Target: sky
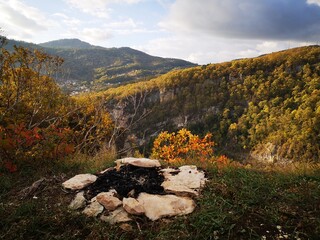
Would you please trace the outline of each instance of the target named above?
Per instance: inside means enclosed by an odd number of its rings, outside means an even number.
[[[200,64],[216,63],[235,59],[259,56],[259,55],[290,48],[320,43],[320,0],[0,0],[0,26],[3,35],[10,39],[21,40],[29,42],[38,43],[67,38],[77,38],[95,45],[106,47],[130,47],[157,56],[183,59]]]

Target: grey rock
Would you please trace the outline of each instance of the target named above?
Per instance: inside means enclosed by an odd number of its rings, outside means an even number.
[[[84,192],[82,191],[78,193],[77,193],[75,197],[71,203],[70,202],[69,208],[73,210],[75,210],[85,207],[86,203],[86,200],[84,196]]]
[[[68,180],[62,183],[62,186],[67,189],[75,190],[79,190],[82,189],[87,186],[96,181],[97,177],[97,176],[90,174],[79,174]]]
[[[89,205],[83,210],[83,213],[90,217],[95,217],[99,215],[99,214],[103,212],[104,208],[97,200],[95,196],[91,201]]]
[[[99,218],[103,221],[107,222],[111,224],[121,223],[123,222],[127,222],[132,220],[129,216],[129,214],[121,207],[112,212],[108,215],[103,215]]]

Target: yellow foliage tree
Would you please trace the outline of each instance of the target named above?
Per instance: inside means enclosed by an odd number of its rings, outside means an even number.
[[[46,124],[47,126],[60,119],[66,104],[67,98],[61,91],[51,76],[60,66],[64,61],[58,57],[53,57],[47,54],[37,50],[32,51],[21,47],[15,47],[12,53],[3,48],[1,49],[0,90],[0,124],[4,125],[24,123],[28,128],[36,127]]]
[[[51,56],[43,52],[36,50],[32,51],[22,47],[15,47],[12,52],[1,47],[0,62],[0,168],[3,166],[11,171],[15,170],[14,164],[22,160],[32,160],[55,159],[65,156],[73,152],[72,135],[72,130],[68,128],[67,116],[69,115],[72,104],[68,96],[64,95],[51,76],[58,71],[60,66],[64,62],[61,58]]]
[[[69,119],[71,125],[74,130],[75,137],[76,149],[82,152],[93,154],[97,153],[103,146],[107,146],[107,142],[109,141],[114,124],[109,113],[104,106],[105,102],[103,99],[92,97],[89,95],[85,94],[75,98],[75,107],[77,110],[73,113]]]

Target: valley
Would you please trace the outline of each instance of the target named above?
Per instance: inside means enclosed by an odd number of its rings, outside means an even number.
[[[96,91],[137,81],[144,81],[156,76],[163,74],[175,69],[185,68],[195,66],[193,63],[178,59],[163,58],[151,56],[143,52],[126,47],[118,48],[106,48],[92,45],[77,39],[63,39],[40,44],[35,44],[19,41],[9,40],[5,47],[10,50],[13,50],[13,45],[26,47],[32,49],[40,49],[51,55],[58,56],[64,59],[64,64],[56,74],[55,78],[60,87],[66,92],[72,95],[90,91]]]
[[[31,44],[30,48],[16,47],[11,51],[1,48],[0,121],[0,214],[0,239],[167,239],[173,236],[180,239],[316,239],[320,232],[319,206],[320,80],[320,46],[301,47],[268,54],[255,58],[241,59],[222,63],[174,69],[163,74],[157,74],[139,80],[134,78],[108,87],[87,88],[87,75],[82,84],[61,78],[68,63],[60,57],[49,54]],[[80,173],[92,173],[99,176],[103,170],[121,176],[114,165],[114,161],[125,156],[158,159],[164,167],[171,166],[175,177],[177,167],[184,165],[194,165],[204,170],[207,180],[204,189],[197,193],[197,202],[193,212],[185,216],[171,217],[151,221],[145,216],[132,214],[128,223],[115,224],[102,222],[74,211],[69,207],[75,193],[62,188],[63,183],[71,177]],[[78,68],[86,72],[104,50],[76,41],[78,49],[64,52],[75,58]],[[109,219],[109,210],[100,215],[104,208],[88,197],[78,206],[81,213],[87,200],[100,209],[95,215],[102,219]],[[75,86],[72,91],[58,85],[59,79]],[[65,51],[58,41],[51,51]],[[78,55],[82,51],[90,55],[92,50],[91,63],[86,55]],[[122,195],[123,204],[132,192]],[[105,76],[108,70],[102,69],[101,76]],[[121,76],[132,77],[128,72]],[[78,72],[71,69],[69,74]],[[137,183],[145,182],[138,178]],[[131,52],[136,50],[124,49]]]

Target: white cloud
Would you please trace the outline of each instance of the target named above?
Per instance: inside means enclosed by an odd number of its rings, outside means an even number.
[[[65,0],[69,5],[78,9],[85,13],[87,13],[100,18],[109,18],[111,10],[109,7],[110,5],[115,3],[120,4],[134,4],[142,1],[144,0]]]
[[[106,45],[110,46],[111,39],[114,39],[123,35],[133,35],[137,33],[145,33],[149,31],[140,26],[144,23],[134,21],[132,18],[129,18],[117,21],[107,21],[105,24],[103,21],[99,21],[85,22],[85,21],[70,17],[62,13],[57,13],[53,15],[61,22],[62,27],[64,30],[60,32],[59,37],[66,38],[78,38],[82,40],[86,41],[92,44],[97,45],[106,46]]]
[[[184,35],[176,35],[170,37],[151,40],[148,44],[141,46],[135,46],[138,50],[144,51],[152,55],[166,57],[181,58],[195,63],[202,64],[223,62],[241,58],[255,57],[260,55],[277,51],[291,47],[300,46],[300,42],[276,41],[246,40],[240,40],[219,38],[207,36],[202,36],[199,39],[197,35],[188,35],[188,38]]]
[[[199,1],[189,0],[177,0],[171,6],[169,15],[160,25],[173,32],[183,32],[201,34],[205,34],[215,36],[248,39],[282,40],[313,41],[320,38],[320,7],[314,4],[308,4],[306,0],[258,0],[203,0]],[[319,0],[308,0],[309,3],[319,3]]]
[[[167,9],[169,9],[171,5],[174,1],[175,0],[157,0],[158,4],[164,8]]]
[[[0,0],[1,26],[10,39],[12,38],[28,40],[32,38],[32,36],[39,33],[39,32],[48,30],[49,28],[57,25],[55,22],[45,16],[41,11],[36,8],[29,6],[18,0]]]
[[[144,25],[144,23],[135,21],[131,18],[126,19],[121,21],[116,21],[105,24],[105,28],[109,29],[109,31],[113,32],[115,36],[116,35],[118,34],[123,35],[129,35],[139,33],[151,33],[160,32],[157,30],[150,30],[143,27]]]
[[[184,59],[195,63],[202,64],[212,63],[225,61],[230,60],[235,58],[239,58],[239,53],[244,47],[247,48],[250,46],[250,43],[244,45],[244,42],[233,42],[229,40],[215,38],[204,36],[199,39],[196,35],[187,37],[183,35],[176,35],[170,37],[151,40],[148,44],[141,46],[136,46],[136,48],[146,52],[152,55],[165,57],[178,58]]]
[[[263,42],[257,45],[256,48],[259,52],[265,53],[277,51],[279,50],[279,43],[274,41],[267,41]]]
[[[151,41],[147,44],[138,48],[151,54],[166,57],[173,57],[182,58],[197,63],[201,64],[221,62],[241,58],[255,57],[264,54],[282,50],[288,48],[308,45],[320,38],[320,0],[235,0],[203,0],[199,1],[189,0],[175,0],[169,8],[169,12],[165,18],[158,25],[167,30],[171,37],[156,39]]]
[[[307,0],[307,3],[310,4],[315,4],[320,6],[320,0]]]
[[[119,3],[130,4],[134,4],[144,1],[142,0],[114,0],[114,2]]]
[[[109,24],[107,25],[111,28],[117,29],[122,28],[137,28],[138,24],[139,23],[137,23],[131,18],[129,18],[123,21],[112,22]]]
[[[113,33],[108,29],[100,28],[96,28],[92,27],[92,28],[87,27],[82,29],[76,28],[72,28],[62,34],[62,37],[67,38],[77,38],[95,45],[102,45],[112,38],[113,38]]]
[[[98,28],[86,28],[82,30],[82,32],[84,39],[87,39],[91,41],[91,42],[95,42],[104,41],[111,38],[112,37],[112,33],[110,31]]]
[[[66,1],[69,5],[78,9],[85,13],[86,13],[102,18],[108,18],[110,10],[107,6],[108,6],[109,1],[101,0],[66,0]]]
[[[75,27],[79,26],[83,23],[80,19],[76,18],[70,17],[62,13],[56,13],[52,15],[55,17],[57,17],[57,20],[62,22],[63,23],[68,27],[74,28]]]

